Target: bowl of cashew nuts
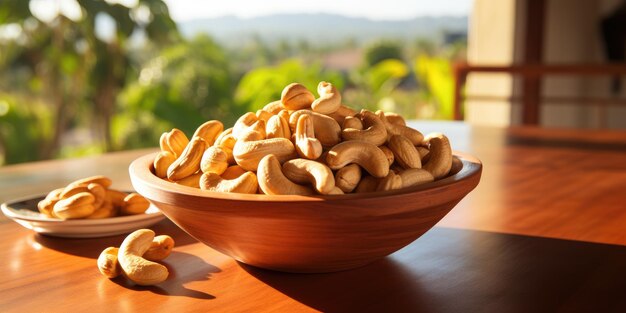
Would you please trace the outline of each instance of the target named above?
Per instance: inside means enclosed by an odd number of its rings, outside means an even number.
[[[406,125],[405,119],[396,114],[380,111],[355,110],[342,104],[340,92],[330,83],[322,81],[317,88],[318,98],[302,84],[294,83],[283,88],[281,99],[268,104],[260,110],[243,114],[231,128],[227,128],[219,121],[213,120],[200,125],[191,137],[175,128],[162,134],[160,141],[160,151],[136,159],[129,167],[131,180],[135,190],[146,198],[182,229],[201,242],[239,261],[256,267],[289,272],[332,272],[360,267],[391,254],[417,239],[436,224],[464,197],[478,185],[482,170],[482,163],[473,156],[452,150],[450,142],[443,133],[424,134]]]

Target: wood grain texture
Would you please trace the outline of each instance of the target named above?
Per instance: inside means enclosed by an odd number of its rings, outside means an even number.
[[[197,242],[169,221],[165,220],[151,228],[158,234],[166,234],[174,238],[176,245],[171,255],[161,263],[168,267],[170,275],[166,281],[156,286],[144,287],[135,285],[123,277],[110,280],[98,272],[96,260],[101,251],[108,246],[119,246],[126,235],[94,239],[66,239],[38,235],[14,223],[8,223],[0,226],[0,249],[3,260],[0,264],[0,312],[175,312],[240,311],[239,307],[248,311],[268,310],[275,311],[293,310],[297,312],[309,312],[313,310],[274,290],[242,271],[236,261]]]
[[[455,144],[465,146],[465,151],[480,157],[484,165],[481,181],[477,188],[457,205],[438,225],[507,233],[626,245],[626,136],[626,131],[545,129],[530,127],[519,127],[508,129],[481,127],[458,126],[462,129],[451,128],[458,137],[451,139],[454,148],[459,149]]]
[[[119,245],[124,236],[95,239],[63,239],[37,235],[13,223],[0,226],[0,250],[5,261],[0,264],[0,312],[19,312],[312,312],[623,312],[626,308],[623,291],[626,287],[626,247],[620,246],[436,227],[410,245],[386,258],[354,270],[323,274],[291,274],[260,269],[242,264],[197,242],[170,222],[164,221],[152,228],[158,233],[171,235],[177,243],[173,253],[164,262],[172,275],[164,283],[150,287],[135,286],[123,277],[110,280],[99,273],[96,267],[96,259],[101,250],[108,246]]]
[[[442,312],[624,312],[626,228],[626,151],[619,146],[626,143],[626,133],[622,131],[558,130],[553,129],[476,127],[461,123],[409,121],[410,125],[424,132],[441,131],[448,135],[454,149],[468,152],[479,157],[484,165],[480,184],[432,229],[414,242],[385,258],[355,270],[326,274],[288,274],[247,267],[193,239],[169,221],[163,221],[152,228],[159,234],[169,234],[178,242],[173,253],[165,262],[173,276],[161,285],[146,288],[134,286],[124,279],[108,280],[97,272],[96,257],[104,247],[121,244],[123,236],[94,239],[62,239],[37,235],[0,215],[0,312],[209,312],[403,311]],[[49,161],[0,167],[0,201],[46,192],[81,177],[98,174],[110,175],[118,189],[131,188],[127,167],[133,159],[156,150],[138,150],[80,159]]]
[[[152,173],[151,169],[155,154],[151,153],[136,160],[130,166],[130,176],[135,190],[151,201],[170,219],[193,237],[213,248],[242,262],[263,268],[291,272],[330,272],[356,268],[370,263],[400,249],[416,239],[432,227],[479,183],[482,165],[478,160],[468,155],[458,154],[464,166],[456,173],[433,183],[400,190],[363,194],[353,194],[333,196],[287,196],[255,195],[213,192],[177,185],[159,178]]]

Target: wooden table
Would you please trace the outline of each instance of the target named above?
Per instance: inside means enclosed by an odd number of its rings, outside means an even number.
[[[178,245],[165,263],[170,270],[170,278],[159,286],[137,287],[121,278],[110,280],[99,274],[94,261],[104,247],[120,244],[124,236],[95,239],[64,239],[38,235],[0,216],[0,312],[173,312],[230,312],[271,311],[294,312],[322,311],[329,312],[382,312],[403,311],[444,312],[550,312],[558,311],[626,312],[626,133],[603,131],[563,131],[528,128],[481,128],[459,123],[414,122],[414,126],[425,131],[439,130],[450,135],[454,148],[477,155],[484,163],[483,177],[479,186],[433,229],[405,248],[375,263],[355,270],[328,274],[288,274],[258,269],[236,262],[193,239],[166,220],[152,227],[158,233],[171,234]],[[153,150],[139,150],[82,159],[39,162],[0,168],[0,201],[45,192],[79,177],[102,173],[111,176],[118,188],[130,188],[127,170],[130,161]]]

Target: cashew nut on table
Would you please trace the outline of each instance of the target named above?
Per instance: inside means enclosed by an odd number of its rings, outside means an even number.
[[[123,275],[138,285],[153,285],[158,284],[166,280],[169,274],[168,270],[165,266],[153,261],[160,261],[169,256],[174,246],[174,241],[170,236],[166,235],[155,236],[154,230],[146,229],[139,229],[126,237],[119,248],[115,247],[109,247],[102,251],[97,261],[97,265],[100,272],[108,278],[114,278]]]

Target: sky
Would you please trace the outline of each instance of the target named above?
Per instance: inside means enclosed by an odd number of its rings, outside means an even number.
[[[364,0],[360,1],[330,0],[303,1],[289,0],[212,0],[208,1],[188,0],[165,0],[170,10],[171,15],[175,21],[180,22],[194,19],[216,17],[230,15],[246,18],[277,13],[332,13],[355,17],[364,17],[376,20],[398,20],[411,18],[417,16],[432,15],[436,16],[445,15],[469,15],[473,0]]]

